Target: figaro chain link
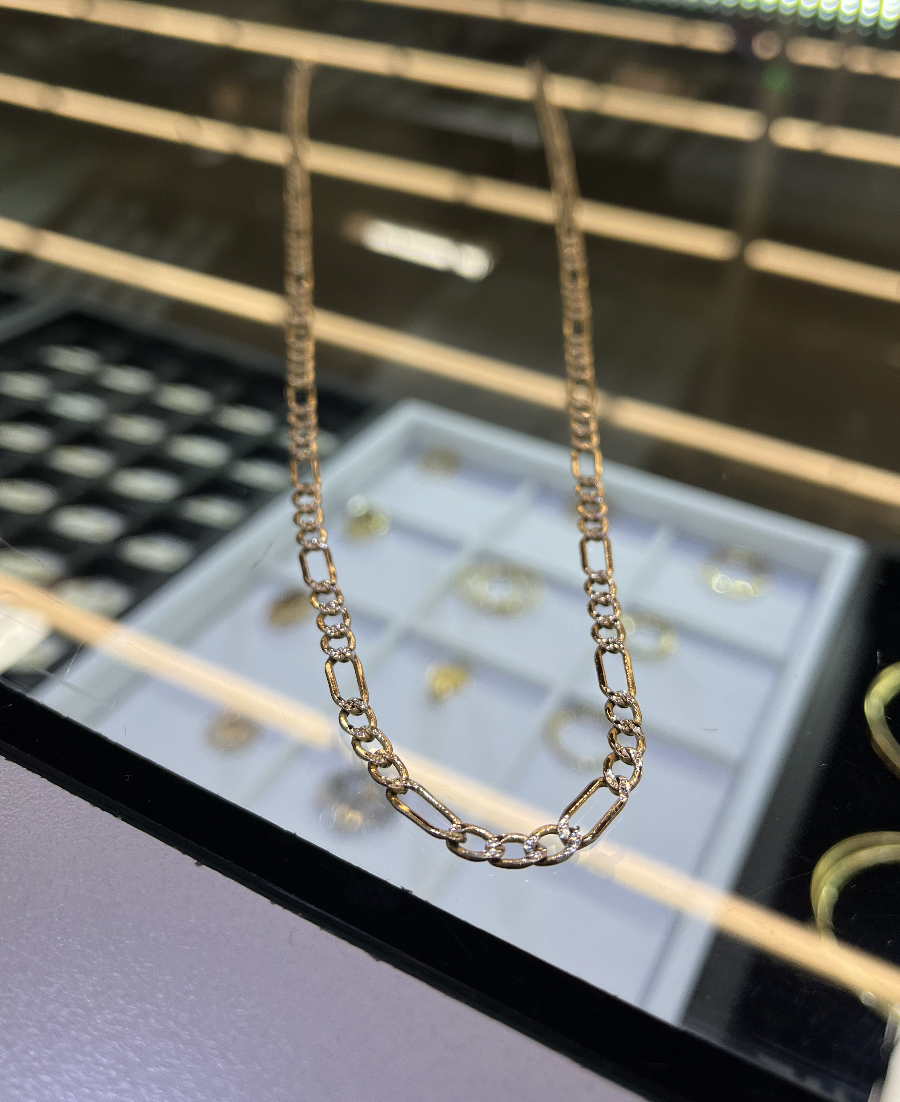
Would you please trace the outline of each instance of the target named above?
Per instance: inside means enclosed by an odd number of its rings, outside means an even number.
[[[601,773],[562,812],[557,822],[538,827],[529,834],[497,832],[466,822],[413,777],[376,720],[324,525],[317,440],[318,425],[313,318],[312,212],[308,163],[308,114],[311,67],[303,62],[293,65],[286,89],[285,128],[291,145],[285,180],[286,394],[294,518],[301,570],[316,610],[328,686],[354,753],[365,762],[374,782],[381,785],[394,808],[461,858],[508,869],[559,864],[596,840],[617,816],[640,780],[645,743],[613,573],[597,420],[588,275],[583,237],[575,219],[579,200],[573,155],[562,114],[545,100],[543,71],[534,67],[536,105],[548,159],[556,212],[572,468],[579,516],[580,548],[599,686],[606,701],[610,750]],[[585,804],[604,787],[609,790],[614,802],[588,830],[572,822]],[[622,661],[625,689],[613,688],[605,662],[617,657]],[[345,669],[352,686],[347,697],[338,682],[338,671]],[[421,800],[419,811],[406,800],[410,793]],[[507,856],[507,848],[520,845],[522,856]],[[616,773],[617,764],[626,766],[630,773]],[[556,838],[552,851],[545,839]]]

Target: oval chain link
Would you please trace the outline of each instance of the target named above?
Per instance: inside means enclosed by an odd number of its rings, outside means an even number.
[[[583,235],[575,219],[579,200],[574,160],[563,115],[545,99],[543,71],[535,67],[535,101],[547,155],[556,214],[571,459],[579,519],[581,567],[584,573],[599,689],[605,698],[610,750],[601,775],[590,782],[553,823],[536,828],[531,834],[497,832],[463,820],[412,776],[377,723],[351,626],[324,525],[317,440],[318,421],[313,320],[312,218],[308,158],[308,110],[311,67],[297,62],[288,79],[285,122],[291,153],[285,177],[286,396],[292,494],[300,567],[317,614],[329,690],[352,746],[395,809],[461,858],[507,869],[557,865],[593,843],[621,811],[641,776],[645,741],[615,583],[596,412],[597,406],[588,275]],[[603,788],[613,796],[613,804],[589,830],[572,824],[572,818]],[[345,698],[337,680],[337,668],[347,666],[352,670],[355,694]],[[624,689],[614,688],[606,665],[617,658],[621,663]],[[413,793],[425,805],[421,813],[405,801]],[[556,838],[559,847],[550,852],[546,838]],[[511,846],[521,847],[521,856],[507,855]],[[481,849],[466,844],[478,838]],[[631,773],[615,773],[617,764]]]

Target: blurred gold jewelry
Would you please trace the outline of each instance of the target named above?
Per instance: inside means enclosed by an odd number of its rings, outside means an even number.
[[[740,547],[730,547],[715,552],[708,557],[701,569],[701,574],[704,580],[715,593],[737,600],[750,600],[758,597],[768,588],[770,581],[768,565],[761,556]]]
[[[270,604],[268,611],[268,621],[272,626],[283,627],[291,626],[312,616],[313,609],[310,600],[310,591],[293,588],[285,591]]]
[[[538,606],[544,597],[544,582],[540,575],[533,571],[507,563],[495,561],[465,565],[457,574],[454,580],[455,591],[469,606],[492,615],[507,617],[520,615]]]
[[[454,663],[433,663],[426,668],[425,681],[430,699],[435,703],[439,703],[461,692],[471,680],[471,672],[465,665]]]
[[[419,466],[421,470],[431,475],[450,477],[458,473],[461,463],[459,455],[453,450],[446,448],[434,448],[423,453],[419,458]]]
[[[900,692],[900,662],[891,665],[880,671],[871,683],[864,697],[864,711],[871,735],[873,748],[883,762],[891,771],[900,776],[900,746],[887,724],[886,715],[886,707]]]
[[[557,759],[576,772],[595,773],[603,770],[606,754],[605,743],[596,757],[590,757],[579,754],[571,749],[564,740],[564,734],[567,728],[577,721],[589,721],[597,725],[598,734],[602,734],[608,724],[602,710],[581,705],[574,705],[557,710],[549,717],[542,732],[544,743]]]
[[[864,871],[888,864],[900,864],[900,832],[871,832],[849,837],[831,847],[818,861],[813,871],[810,887],[810,897],[816,926],[821,936],[829,941],[837,941],[834,931],[834,910],[841,892],[851,880]],[[896,1010],[894,1005],[877,999],[868,991],[862,990],[857,992],[860,999],[865,1005],[887,1016]]]
[[[363,542],[374,540],[383,537],[390,529],[390,520],[386,513],[374,506],[365,498],[360,495],[355,495],[348,500],[346,507],[347,518],[345,524],[345,534],[354,541]]]
[[[667,658],[674,654],[678,646],[678,635],[673,625],[662,617],[650,613],[636,612],[632,615],[623,615],[622,624],[628,638],[629,650],[631,657],[648,660],[657,660]]]
[[[239,714],[225,711],[215,718],[206,730],[206,741],[217,750],[228,753],[238,752],[245,749],[260,737],[261,730],[258,724]]]
[[[355,833],[379,827],[392,817],[392,805],[383,797],[380,789],[372,785],[367,775],[361,774],[354,768],[335,773],[326,778],[319,791],[319,801],[333,829],[343,833]]]

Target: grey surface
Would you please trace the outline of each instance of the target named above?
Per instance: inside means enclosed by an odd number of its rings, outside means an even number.
[[[484,1102],[628,1102],[635,1097],[538,1044],[400,972],[18,766],[0,759],[0,924],[4,981],[0,1000],[0,1097],[6,1102],[188,1102],[312,1100],[316,1102],[376,1102],[399,1097]]]

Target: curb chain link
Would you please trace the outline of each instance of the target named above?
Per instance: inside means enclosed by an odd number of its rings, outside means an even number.
[[[313,320],[312,215],[308,165],[308,113],[311,67],[297,62],[288,79],[284,123],[291,147],[285,178],[286,397],[294,521],[302,574],[316,612],[328,686],[354,753],[365,762],[372,779],[383,788],[392,806],[431,836],[444,841],[451,852],[464,859],[507,869],[556,865],[593,843],[619,814],[640,779],[645,743],[613,572],[598,429],[588,274],[583,237],[574,217],[579,200],[573,155],[562,113],[545,99],[543,70],[534,67],[536,105],[547,154],[556,214],[572,471],[578,504],[581,556],[599,687],[605,698],[610,752],[599,775],[565,808],[557,821],[525,833],[500,833],[464,821],[413,777],[376,721],[351,625],[324,526],[317,438],[318,415]],[[613,795],[613,804],[588,831],[572,823],[573,817],[604,787]],[[608,655],[621,657],[626,690],[613,689],[604,663]],[[356,684],[346,698],[338,682],[337,669],[349,666]],[[412,792],[427,806],[420,814],[403,799]],[[542,839],[555,837],[561,847],[552,852]],[[522,856],[507,856],[507,847],[521,846]],[[617,763],[629,768],[630,775],[614,772]]]

